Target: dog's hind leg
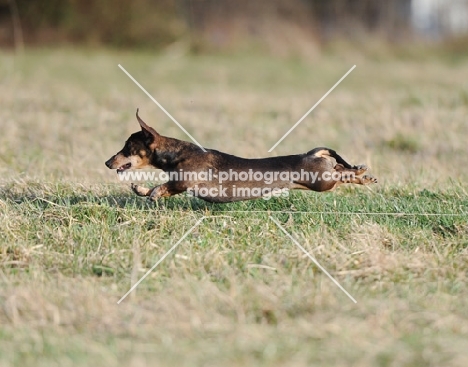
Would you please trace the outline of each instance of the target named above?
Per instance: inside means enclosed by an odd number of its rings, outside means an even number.
[[[365,185],[378,182],[375,177],[366,175],[361,177],[356,176],[355,170],[345,170],[340,172],[340,177],[338,180],[322,181],[320,185],[312,189],[316,191],[331,191],[340,185],[348,183],[361,185]]]
[[[335,159],[337,163],[335,169],[339,170],[340,164],[344,168],[358,170],[360,173],[355,172],[356,175],[359,175],[363,173],[367,170],[367,166],[363,165],[354,166],[345,161],[337,152],[329,148],[319,147],[307,152],[307,155],[312,155],[318,157],[331,157]]]
[[[357,177],[354,173],[353,171],[343,171],[342,174],[340,182],[343,183],[350,183],[354,184],[365,185],[378,182],[377,178],[367,175],[361,177]]]
[[[359,176],[366,172],[368,169],[369,168],[365,165],[361,165],[355,166],[351,168],[346,168],[341,164],[337,163],[334,167],[335,170],[339,172],[344,172],[344,173],[348,172],[350,174],[357,176]]]

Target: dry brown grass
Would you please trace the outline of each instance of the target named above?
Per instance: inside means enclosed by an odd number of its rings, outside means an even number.
[[[2,53],[0,100],[0,182],[2,189],[0,197],[0,365],[36,366],[101,365],[233,366],[246,365],[285,366],[466,366],[468,341],[467,234],[466,152],[468,95],[466,62],[452,63],[441,58],[375,60],[356,53],[320,56],[313,62],[277,60],[257,55],[187,57],[175,50],[161,55],[61,50],[28,51],[21,60]],[[133,115],[137,106],[145,120],[163,134],[183,139],[187,138],[116,66],[120,62],[205,146],[244,156],[267,156],[267,150],[354,63],[359,67],[273,152],[278,155],[303,152],[320,145],[330,146],[354,163],[368,163],[381,183],[378,188],[343,189],[331,194],[298,193],[287,199],[217,206],[177,197],[155,208],[131,194],[104,165],[104,161],[121,148],[126,137],[138,127]],[[283,235],[263,210],[269,210],[359,302],[354,305]],[[134,281],[144,274],[203,214],[210,217],[122,303],[116,303]]]

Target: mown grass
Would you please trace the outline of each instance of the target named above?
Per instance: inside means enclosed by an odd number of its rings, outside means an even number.
[[[0,95],[2,134],[0,138],[0,365],[28,366],[107,365],[227,366],[250,365],[279,366],[466,366],[468,345],[467,278],[468,219],[467,172],[463,168],[468,156],[465,146],[467,137],[466,62],[447,63],[440,59],[370,59],[357,53],[322,55],[312,62],[274,59],[258,55],[188,56],[176,50],[161,54],[94,51],[47,50],[27,52],[23,59],[3,53]],[[286,155],[305,151],[328,144],[353,163],[367,163],[381,183],[370,187],[344,187],[332,193],[292,192],[291,197],[216,205],[180,195],[154,204],[134,196],[103,164],[137,128],[133,113],[138,106],[144,119],[164,135],[187,139],[118,68],[120,62],[205,146],[244,156],[267,156],[267,151],[354,62],[359,66],[273,153]],[[275,217],[357,301],[355,305],[292,243],[268,217]],[[116,303],[202,216],[205,220],[120,305]]]

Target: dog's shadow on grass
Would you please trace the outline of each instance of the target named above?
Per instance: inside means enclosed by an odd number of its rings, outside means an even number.
[[[213,214],[231,212],[277,211],[286,210],[291,206],[286,202],[277,202],[271,201],[269,206],[267,201],[261,200],[254,200],[226,203],[210,203],[198,198],[181,195],[168,198],[162,198],[156,201],[152,201],[148,199],[139,197],[129,193],[130,194],[106,195],[93,198],[90,202],[113,207],[135,210],[147,210],[159,212],[196,212],[205,215],[208,213]],[[89,200],[85,197],[80,198],[76,197],[71,200],[77,203],[83,203]]]
[[[204,201],[198,198],[180,195],[169,198],[162,198],[155,202],[136,196],[133,192],[114,191],[95,193],[92,189],[74,188],[69,186],[48,188],[34,184],[19,188],[12,185],[0,188],[0,201],[12,202],[18,205],[32,206],[40,210],[45,210],[54,207],[65,209],[80,206],[95,206],[145,211],[166,212],[197,212],[203,215],[207,213],[213,214],[234,211],[277,211],[290,209],[290,203],[286,201],[277,201],[253,200],[230,203],[212,203]]]
[[[110,195],[100,196],[99,201],[102,205],[106,205],[111,207],[126,208],[141,210],[166,211],[194,211],[198,212],[215,211],[220,208],[219,204],[214,204],[200,200],[200,199],[188,197],[181,197],[163,198],[156,201],[152,201],[148,199],[135,196],[136,195],[129,193],[131,194]]]
[[[239,207],[238,203],[217,204],[206,202],[197,198],[185,196],[179,196],[168,198],[162,198],[155,202],[147,199],[136,196],[131,192],[127,193],[123,192],[110,193],[106,194],[96,194],[91,191],[80,190],[79,192],[71,192],[70,187],[66,190],[43,190],[30,187],[20,190],[10,187],[3,187],[0,191],[0,200],[13,203],[17,205],[31,205],[40,210],[50,209],[51,207],[68,208],[79,206],[94,206],[111,207],[124,209],[148,211],[160,211],[197,212],[201,213],[222,211],[221,212],[232,210],[234,206]]]
[[[149,210],[169,212],[198,212],[204,215],[208,213],[214,214],[218,213],[235,212],[276,211],[289,210],[291,206],[290,201],[276,201],[273,199],[269,201],[260,199],[225,203],[211,203],[195,197],[180,195],[169,198],[161,198],[154,202],[150,200],[136,196],[131,193],[127,194],[100,196],[100,202],[110,206],[143,210]]]

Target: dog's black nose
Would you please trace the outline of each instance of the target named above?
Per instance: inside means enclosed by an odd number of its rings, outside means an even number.
[[[112,156],[110,159],[105,162],[105,165],[109,168],[111,168],[112,162],[115,156]]]

